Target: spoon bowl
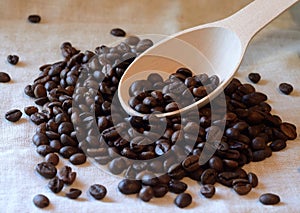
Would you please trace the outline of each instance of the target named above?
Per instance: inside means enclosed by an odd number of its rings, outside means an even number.
[[[216,89],[203,98],[185,107],[178,110],[166,113],[156,114],[156,116],[161,117],[170,116],[184,112],[194,107],[201,107],[208,103],[219,94],[223,91],[225,87],[229,84],[239,67],[246,49],[252,37],[261,29],[280,14],[299,0],[287,0],[283,1],[273,0],[256,0],[247,6],[233,15],[225,19],[215,22],[199,26],[182,31],[159,42],[139,56],[127,69],[121,78],[118,90],[119,101],[128,114],[138,116],[143,116],[143,114],[136,111],[129,106],[129,88],[131,84],[137,80],[145,79],[150,73],[159,73],[166,79],[170,74],[175,72],[178,68],[183,67],[189,68],[195,75],[203,73],[210,75],[216,75],[220,78],[220,83]]]

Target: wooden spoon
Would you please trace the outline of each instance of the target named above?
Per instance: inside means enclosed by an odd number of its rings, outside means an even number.
[[[126,111],[130,115],[142,116],[143,114],[137,112],[130,107],[128,103],[129,97],[129,87],[135,80],[146,79],[148,74],[156,72],[161,74],[165,77],[174,72],[179,68],[184,66],[192,70],[195,74],[206,73],[209,75],[216,74],[220,79],[220,84],[215,90],[200,100],[184,108],[172,112],[157,114],[158,117],[170,116],[176,114],[181,113],[196,106],[202,107],[219,94],[230,82],[237,71],[244,55],[246,49],[253,36],[271,21],[299,0],[254,0],[254,1],[233,15],[222,20],[184,30],[159,42],[139,56],[127,69],[121,79],[118,89],[118,94],[121,105]]]

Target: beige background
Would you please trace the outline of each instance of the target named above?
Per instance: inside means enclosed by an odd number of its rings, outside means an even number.
[[[117,27],[123,28],[130,34],[171,34],[183,29],[219,19],[229,15],[251,2],[250,0],[147,0],[134,0],[120,1],[114,0],[84,1],[74,0],[66,1],[0,0],[0,71],[4,71],[10,74],[13,80],[7,84],[0,84],[0,212],[37,212],[41,211],[32,205],[32,197],[39,192],[48,196],[52,204],[44,211],[55,212],[177,212],[183,211],[173,205],[174,194],[169,193],[162,199],[153,199],[148,204],[141,201],[132,196],[125,196],[118,192],[117,187],[119,179],[104,172],[89,163],[79,167],[74,167],[78,174],[78,178],[73,186],[83,188],[83,194],[79,200],[75,201],[64,198],[62,192],[58,196],[51,193],[46,187],[47,181],[35,174],[33,167],[43,159],[36,153],[31,141],[35,126],[24,116],[18,123],[10,123],[4,119],[5,112],[13,108],[22,109],[26,106],[33,104],[33,100],[23,95],[23,88],[39,75],[38,67],[45,63],[57,61],[61,59],[59,48],[60,44],[65,41],[71,41],[73,45],[82,50],[92,50],[100,44],[109,44],[118,40],[109,34],[110,29]],[[250,45],[237,76],[242,82],[247,82],[247,74],[254,71],[261,73],[263,80],[255,86],[258,90],[266,93],[273,108],[273,113],[280,115],[283,120],[295,123],[300,129],[300,57],[300,21],[299,16],[300,6],[297,5],[283,14],[257,35]],[[205,199],[199,195],[199,184],[185,179],[189,184],[188,192],[192,194],[194,199],[192,205],[184,210],[191,212],[299,212],[300,188],[300,141],[298,136],[297,140],[288,142],[288,147],[283,151],[276,153],[270,158],[262,162],[249,164],[244,168],[248,171],[253,171],[259,176],[260,184],[246,196],[239,196],[230,189],[217,185],[217,192],[213,199]],[[107,197],[102,201],[95,201],[86,195],[87,188],[94,183],[100,183],[108,187]],[[265,192],[271,192],[278,193],[283,201],[277,206],[263,206],[258,201],[258,196]],[[296,90],[289,96],[282,95],[277,89],[279,82],[291,82]],[[16,66],[12,66],[5,61],[8,54],[16,54],[20,56],[20,63]],[[42,16],[41,24],[31,24],[27,22],[27,15],[36,13]],[[255,21],[255,13],[252,20]]]

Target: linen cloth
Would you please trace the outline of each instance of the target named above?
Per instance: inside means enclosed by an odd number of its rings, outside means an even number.
[[[71,187],[80,188],[83,192],[79,199],[73,200],[64,197],[64,192],[55,195],[46,188],[48,181],[35,173],[34,166],[44,159],[36,153],[31,139],[35,131],[35,125],[29,121],[24,113],[20,121],[13,123],[6,121],[4,116],[7,111],[14,108],[22,109],[26,106],[33,105],[33,100],[24,94],[23,89],[38,76],[40,65],[61,60],[59,45],[65,41],[69,41],[80,50],[91,50],[102,44],[110,44],[119,40],[109,34],[111,28],[120,27],[126,30],[128,34],[159,34],[168,35],[190,27],[224,18],[251,2],[250,0],[129,0],[125,1],[117,0],[61,0],[44,1],[40,0],[0,0],[0,71],[8,72],[12,79],[10,83],[0,84],[0,212],[164,212],[299,212],[300,188],[300,140],[289,141],[287,148],[282,151],[273,153],[273,156],[261,162],[248,164],[243,169],[257,173],[260,184],[246,196],[239,196],[233,190],[217,184],[215,197],[207,199],[199,195],[200,184],[185,178],[189,186],[187,190],[193,197],[193,203],[185,209],[180,209],[172,203],[176,195],[169,193],[163,198],[154,198],[148,203],[143,202],[134,195],[128,196],[123,195],[116,189],[120,179],[101,170],[89,162],[79,166],[72,166],[79,176]],[[299,4],[284,13],[265,28],[251,41],[241,66],[236,76],[243,82],[248,82],[247,75],[251,72],[259,72],[263,79],[255,86],[257,90],[267,94],[274,113],[278,115],[284,120],[295,124],[300,129],[300,6]],[[101,201],[96,201],[87,195],[88,186],[98,182],[106,186],[108,190],[107,196]],[[281,196],[280,204],[273,206],[263,206],[258,200],[259,194],[272,192]],[[52,205],[42,210],[36,208],[32,202],[33,195],[41,193],[49,197]],[[292,95],[284,95],[277,90],[280,82],[288,82],[295,86]],[[5,57],[10,54],[17,54],[21,61],[15,66],[8,64]],[[42,19],[40,24],[31,24],[26,20],[29,14],[39,14]],[[71,165],[67,161],[59,163],[58,169],[64,164]]]

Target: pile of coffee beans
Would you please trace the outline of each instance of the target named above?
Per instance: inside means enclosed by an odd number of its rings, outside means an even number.
[[[178,194],[174,202],[178,207],[183,208],[191,204],[193,198],[186,192],[188,185],[181,180],[186,176],[201,184],[200,194],[208,198],[212,198],[216,191],[214,184],[217,182],[228,187],[232,187],[238,194],[245,195],[258,185],[257,175],[246,171],[241,167],[251,162],[261,161],[271,156],[273,152],[279,151],[285,148],[288,140],[294,140],[297,136],[296,127],[292,124],[282,121],[280,117],[271,113],[271,107],[267,102],[267,96],[259,92],[250,84],[244,84],[234,78],[224,91],[225,97],[219,96],[209,104],[187,115],[183,119],[178,115],[161,119],[154,116],[147,115],[143,117],[129,116],[121,107],[118,101],[113,101],[121,77],[134,58],[154,44],[151,40],[130,36],[115,47],[99,46],[93,51],[80,52],[67,41],[61,45],[63,60],[52,64],[47,64],[40,67],[41,72],[38,78],[24,89],[25,94],[33,98],[40,109],[34,106],[28,106],[24,110],[34,124],[38,125],[31,141],[37,146],[37,152],[46,159],[36,166],[37,173],[50,180],[47,186],[55,193],[61,191],[64,185],[71,185],[75,180],[76,174],[71,167],[65,166],[57,171],[58,156],[69,160],[74,165],[83,164],[88,156],[100,165],[106,165],[112,174],[124,174],[125,178],[118,185],[119,191],[124,194],[137,194],[142,201],[149,202],[154,198],[162,197],[168,192]],[[159,111],[153,103],[156,97],[160,97],[164,100],[166,94],[180,89],[177,84],[180,80],[197,99],[207,94],[207,87],[215,88],[219,83],[217,76],[208,76],[204,74],[193,76],[190,70],[181,67],[165,81],[157,74],[149,75],[147,81],[156,88],[148,94],[144,83],[137,83],[129,89],[134,99],[144,92],[144,97],[137,100],[137,104],[133,105],[135,110],[139,104],[146,105],[149,111]],[[103,199],[107,192],[103,185],[95,184],[90,187],[89,194],[96,199]],[[206,153],[205,148],[216,150],[206,163],[199,164],[200,156]],[[222,136],[217,143],[211,144],[208,140],[210,131]],[[223,107],[226,102],[226,114],[212,112],[211,104]],[[73,189],[66,193],[67,197],[74,199],[81,195],[80,189]],[[161,129],[164,123],[166,127],[161,135],[155,133],[155,129]],[[156,89],[166,91],[154,95]],[[161,111],[168,111],[166,102]],[[218,114],[212,119],[212,113]],[[225,131],[220,127],[225,125]],[[203,85],[206,89],[204,93]]]
[[[156,112],[169,112],[174,111],[189,105],[201,99],[211,92],[216,89],[219,84],[219,80],[218,76],[214,75],[209,77],[207,74],[203,74],[193,75],[192,71],[186,68],[179,68],[175,73],[171,74],[167,80],[163,81],[163,79],[160,75],[156,73],[150,74],[146,80],[139,80],[132,83],[129,89],[129,94],[131,97],[129,101],[130,107],[139,112],[145,114]]]

